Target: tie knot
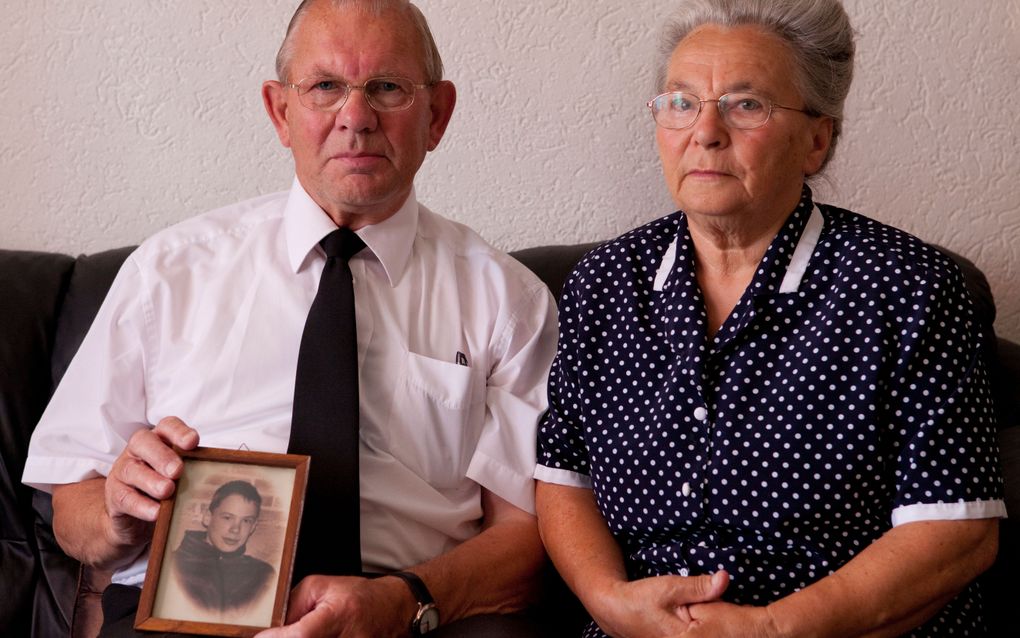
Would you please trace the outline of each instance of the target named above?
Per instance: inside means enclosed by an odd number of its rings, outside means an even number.
[[[359,236],[348,228],[344,227],[333,231],[319,242],[325,253],[328,258],[341,258],[346,261],[366,246]]]

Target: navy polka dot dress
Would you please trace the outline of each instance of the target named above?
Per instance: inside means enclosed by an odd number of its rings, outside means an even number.
[[[623,550],[631,579],[664,574],[697,575],[726,569],[733,578],[725,599],[739,604],[766,605],[833,572],[895,525],[918,520],[1004,516],[992,399],[980,350],[981,333],[959,270],[947,257],[910,235],[840,208],[813,205],[807,186],[800,202],[768,249],[750,285],[714,338],[707,338],[704,303],[694,273],[693,246],[682,211],[658,219],[592,251],[578,264],[563,290],[560,312],[560,341],[549,384],[550,407],[539,432],[537,479],[593,489],[600,509]],[[914,635],[983,635],[979,587],[974,584]],[[605,635],[592,623],[584,636]]]

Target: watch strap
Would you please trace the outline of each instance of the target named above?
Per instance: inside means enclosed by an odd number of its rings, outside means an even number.
[[[429,590],[418,576],[409,572],[395,572],[390,574],[404,581],[407,585],[418,602],[418,608],[410,623],[410,635],[415,638],[424,636],[437,628],[440,622],[439,611]]]
[[[419,603],[423,605],[434,604],[434,599],[423,581],[416,575],[410,572],[402,571],[390,573],[390,575],[400,578],[405,581]]]

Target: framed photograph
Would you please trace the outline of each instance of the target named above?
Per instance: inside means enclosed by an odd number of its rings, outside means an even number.
[[[191,451],[176,450],[185,463],[173,497],[161,502],[135,624],[135,629],[219,636],[251,636],[265,628],[283,625],[309,466],[309,456],[202,448]]]

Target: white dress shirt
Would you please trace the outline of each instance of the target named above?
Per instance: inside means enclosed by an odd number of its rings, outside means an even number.
[[[417,202],[413,191],[401,209],[387,220],[357,231],[368,248],[352,258],[357,320],[360,390],[361,533],[364,568],[369,571],[400,569],[439,555],[480,532],[482,486],[525,511],[534,511],[535,425],[546,407],[546,380],[556,341],[556,306],[545,285],[524,266],[488,245],[470,229],[433,213]],[[32,437],[23,482],[40,489],[106,475],[133,432],[175,415],[199,431],[202,446],[275,452],[287,451],[298,353],[303,328],[326,259],[317,243],[336,226],[295,180],[290,191],[264,196],[204,214],[155,235],[128,257]],[[138,585],[144,577],[145,558],[115,575],[115,582]]]

